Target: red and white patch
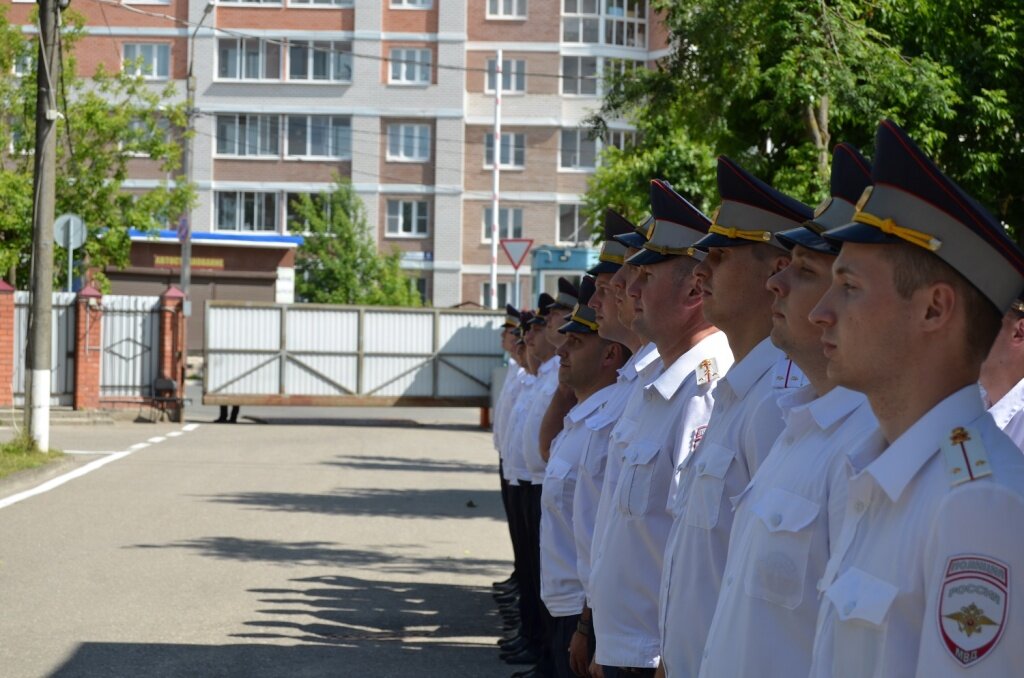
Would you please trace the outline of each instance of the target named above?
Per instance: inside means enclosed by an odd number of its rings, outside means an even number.
[[[703,425],[698,427],[694,430],[692,443],[691,448],[691,453],[695,451],[703,438],[707,429],[707,425]]]
[[[944,645],[951,655],[962,667],[972,666],[990,653],[1002,637],[1007,617],[1009,589],[1009,569],[1006,564],[983,555],[962,555],[949,559],[941,589],[938,610],[939,631]]]

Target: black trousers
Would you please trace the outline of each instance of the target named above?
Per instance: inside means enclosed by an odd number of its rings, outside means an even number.
[[[517,548],[513,525],[513,513],[509,501],[509,482],[504,478],[503,471],[503,463],[499,456],[499,466],[498,471],[502,503],[504,509],[514,556],[514,567],[510,578],[518,580],[518,567]]]
[[[568,650],[570,642],[577,627],[580,616],[580,614],[553,618],[553,632],[551,636],[551,651],[553,674],[556,678],[577,678],[570,667]]]
[[[511,525],[514,529],[513,540],[519,589],[519,609],[522,634],[539,650],[542,643],[542,624],[540,614],[541,603],[539,593],[539,571],[534,575],[534,560],[531,556],[531,544],[533,539],[539,539],[539,534],[531,529],[532,484],[520,480],[518,485],[509,485],[509,503],[512,515]]]
[[[553,661],[552,640],[554,632],[554,620],[540,598],[540,580],[541,574],[540,551],[540,527],[542,507],[542,484],[532,484],[529,489],[528,516],[528,556],[531,594],[536,596],[537,615],[536,620],[537,636],[541,653],[539,667],[543,675],[550,676],[553,672]]]
[[[657,670],[653,668],[610,667],[606,666],[602,666],[604,678],[653,678]]]

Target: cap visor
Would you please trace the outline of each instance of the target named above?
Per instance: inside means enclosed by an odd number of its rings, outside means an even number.
[[[569,321],[557,329],[561,333],[576,333],[589,334],[594,332],[588,327],[580,323],[573,321]]]
[[[646,238],[640,233],[634,231],[629,233],[613,236],[613,239],[629,248],[636,249],[640,249],[646,241]]]
[[[588,275],[597,275],[603,273],[608,273],[613,274],[621,268],[621,264],[601,261],[587,271]]]
[[[647,249],[642,249],[626,260],[626,263],[633,266],[650,265],[666,261],[674,256],[663,254]]]
[[[822,234],[823,238],[837,248],[846,242],[869,244],[896,244],[904,241],[895,236],[887,234],[877,228],[864,224],[854,222],[828,231]]]
[[[718,248],[731,247],[754,244],[754,241],[738,238],[729,238],[723,235],[716,233],[712,233],[703,237],[692,246],[696,249],[705,251],[713,247]]]
[[[798,228],[776,233],[774,235],[777,241],[788,250],[792,250],[797,245],[798,245],[816,252],[827,254],[836,254],[837,250],[829,243],[813,232],[805,228]]]

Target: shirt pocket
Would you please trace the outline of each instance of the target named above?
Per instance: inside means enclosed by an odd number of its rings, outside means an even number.
[[[549,460],[546,470],[542,488],[542,505],[552,511],[563,512],[566,506],[571,504],[575,486],[575,476],[571,473],[574,466],[563,459],[555,457]]]
[[[712,529],[717,525],[725,484],[724,478],[735,456],[734,451],[717,444],[704,442],[699,459],[692,460],[685,472],[693,476],[686,498],[685,519],[687,525],[703,529]]]
[[[602,445],[602,437],[608,434],[604,431],[597,430],[590,432],[585,449],[583,451],[580,466],[591,479],[597,479],[603,477],[607,459],[607,447]]]
[[[754,516],[754,524],[750,533],[753,560],[748,563],[744,589],[748,595],[791,609],[797,608],[803,599],[814,522],[820,511],[820,505],[796,494],[777,488],[771,488],[749,507]]]
[[[838,678],[849,676],[876,676],[880,673],[885,630],[887,625],[889,612],[899,592],[899,587],[856,568],[851,568],[835,580],[825,593],[837,621],[833,627],[834,637],[831,644],[833,651],[832,675]]]
[[[627,448],[624,453],[623,464],[618,485],[617,502],[620,512],[629,517],[641,517],[649,511],[657,456],[661,448],[660,444],[649,441],[638,441]]]

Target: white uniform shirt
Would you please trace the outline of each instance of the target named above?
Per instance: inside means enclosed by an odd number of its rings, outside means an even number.
[[[985,411],[977,385],[970,385],[945,398],[889,446],[879,432],[849,452],[846,461],[848,484],[845,520],[819,588],[824,592],[819,610],[810,676],[866,677],[1019,676],[1024,666],[1024,643],[1019,642],[1024,624],[1024,540],[1020,539],[1024,516],[1024,456]]]
[[[635,390],[643,386],[639,374],[658,360],[658,353],[654,344],[646,344],[638,349],[618,371],[617,381],[609,387],[609,397],[602,408],[587,418],[586,425],[592,432],[590,443],[581,456],[574,499],[573,513],[574,517],[573,525],[577,551],[577,567],[580,581],[587,596],[587,604],[590,605],[590,590],[589,585],[592,555],[600,522],[601,500],[606,474],[608,451],[612,429],[621,419],[626,406]]]
[[[591,574],[594,628],[597,639],[596,662],[601,665],[631,667],[657,667],[660,654],[660,641],[658,629],[658,587],[667,537],[673,521],[667,504],[675,481],[674,470],[680,451],[709,420],[714,402],[715,379],[698,381],[697,370],[702,361],[714,358],[720,365],[730,362],[731,356],[725,334],[716,332],[701,341],[669,366],[662,368],[641,392],[641,405],[631,419],[625,419],[616,429],[622,436],[609,450],[609,455],[618,454],[621,466],[611,498],[613,503],[607,514],[607,524]]]
[[[642,391],[645,386],[661,369],[660,356],[654,343],[647,343],[639,348],[626,365],[620,370],[615,392],[604,409],[608,416],[615,414],[616,418],[609,434],[608,452],[595,517],[595,524],[591,549],[591,572],[601,552],[600,544],[603,538],[608,513],[613,504],[611,495],[614,489],[621,463],[621,449],[619,454],[610,454],[612,449],[623,444],[623,429],[628,428],[632,431],[632,422],[627,427],[626,423],[635,420],[636,413],[643,403]]]
[[[580,458],[590,445],[593,436],[585,421],[603,406],[611,394],[612,385],[598,391],[573,407],[565,417],[562,430],[553,442],[542,489],[542,508],[540,528],[541,598],[552,616],[563,617],[578,614],[582,611],[585,600],[584,590],[577,571],[577,553],[574,532],[574,497]]]
[[[720,676],[753,676],[786,678],[808,675],[818,607],[817,585],[828,561],[830,546],[838,537],[846,501],[845,453],[877,430],[878,425],[864,394],[837,387],[818,399],[811,385],[782,395],[778,401],[786,426],[745,491],[737,498],[724,579],[707,641],[699,675],[705,678]]]
[[[495,448],[501,453],[503,445],[503,435],[507,427],[508,418],[520,383],[519,378],[519,373],[522,369],[515,360],[510,358],[503,383],[494,407],[492,425],[492,435]]]
[[[989,410],[998,426],[1024,451],[1024,380],[1021,380],[996,403],[992,405]]]
[[[529,482],[531,477],[523,454],[523,424],[536,390],[537,376],[529,374],[525,369],[519,375],[520,384],[506,426],[506,433],[504,437],[505,453],[503,460],[503,469],[506,480],[517,485],[521,482]]]
[[[525,419],[520,422],[522,429],[522,447],[524,462],[530,476],[529,480],[534,484],[542,484],[545,478],[546,462],[540,452],[540,429],[546,413],[559,384],[558,375],[560,360],[559,356],[554,356],[539,366],[536,384],[530,401],[525,412]]]
[[[661,580],[659,619],[664,663],[668,676],[697,676],[722,581],[733,518],[730,498],[740,494],[748,484],[783,428],[784,422],[776,400],[782,392],[776,384],[803,385],[802,379],[792,380],[793,364],[766,338],[731,368],[719,382],[715,394],[715,409],[702,440],[694,452],[683,460],[676,516],[667,545]]]

